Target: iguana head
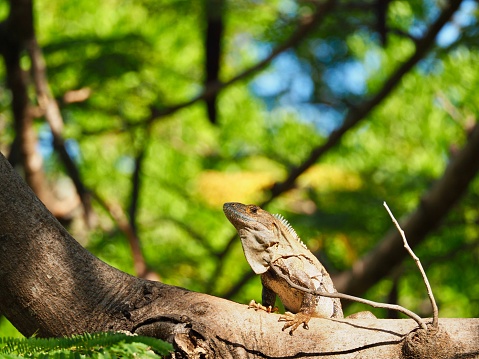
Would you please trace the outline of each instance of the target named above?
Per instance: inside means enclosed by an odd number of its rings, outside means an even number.
[[[246,205],[239,203],[232,202],[224,204],[223,210],[227,218],[235,227],[240,237],[244,253],[247,260],[253,270],[257,275],[265,272],[270,268],[270,264],[275,253],[278,249],[278,244],[281,242],[283,248],[287,248],[289,244],[305,246],[300,240],[296,233],[286,220],[281,215],[273,215],[266,211],[255,205]]]

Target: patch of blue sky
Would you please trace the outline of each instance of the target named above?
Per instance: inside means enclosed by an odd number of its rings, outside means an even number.
[[[44,124],[39,128],[38,138],[37,149],[40,154],[44,159],[48,159],[52,156],[54,151],[53,140],[53,135],[50,128],[48,124]],[[77,141],[73,139],[66,139],[64,144],[68,154],[74,161],[79,162],[81,158],[81,153],[79,145]]]
[[[348,48],[342,40],[334,38],[331,38],[326,41],[321,39],[313,40],[311,44],[312,51],[318,60],[324,63],[329,63],[333,61],[334,57],[343,56],[347,54]]]
[[[256,78],[251,85],[252,91],[258,96],[264,100],[269,110],[276,110],[280,108],[296,113],[299,119],[314,124],[320,133],[327,135],[341,124],[343,115],[338,110],[326,105],[317,103],[310,103],[314,90],[314,86],[308,66],[302,64],[293,52],[286,52],[273,61],[270,69]],[[366,81],[367,73],[364,65],[359,62],[350,61],[326,70],[324,77],[325,81],[332,91],[340,96],[350,94],[356,95],[363,94],[366,90]]]
[[[462,3],[450,22],[445,25],[439,33],[436,40],[437,44],[442,47],[447,47],[458,39],[461,32],[461,28],[476,23],[477,19],[474,13],[477,8],[477,1],[471,0],[467,0]],[[427,30],[430,23],[432,23],[439,16],[441,8],[432,3],[426,6],[426,22],[419,20],[414,21],[413,25],[408,30],[411,35],[417,38],[421,38]]]
[[[335,93],[339,95],[348,94],[360,95],[366,91],[366,71],[364,66],[361,62],[351,61],[349,62],[343,63],[331,68],[327,69],[324,74],[324,78],[326,82],[332,90]]]
[[[48,124],[45,124],[40,127],[38,135],[37,149],[41,156],[46,159],[46,158],[50,158],[53,153],[53,137],[52,133]]]
[[[477,21],[474,13],[477,9],[477,3],[474,1],[464,1],[462,4],[451,20],[451,21],[446,24],[437,36],[436,41],[437,45],[444,48],[449,46],[460,39],[462,29],[467,26],[474,25]],[[442,62],[438,59],[430,56],[425,58],[419,63],[418,68],[423,74],[441,73],[444,69]]]
[[[70,138],[65,140],[65,147],[67,152],[71,159],[72,158],[77,163],[81,161],[81,152],[80,147],[77,141],[73,139]]]
[[[274,61],[269,71],[258,76],[252,83],[252,89],[259,97],[267,97],[281,95],[285,98],[280,103],[290,105],[296,102],[307,101],[311,98],[314,90],[314,84],[311,78],[309,70],[306,65],[302,65],[296,56],[290,52],[281,55]],[[351,93],[356,95],[364,93],[366,88],[366,71],[363,64],[359,62],[350,61],[350,62],[339,64],[334,67],[327,70],[324,75],[325,81],[331,88],[335,92],[339,94]]]
[[[319,104],[304,103],[297,105],[297,112],[300,116],[300,118],[308,123],[312,123],[321,135],[327,136],[341,125],[343,121],[344,117],[343,113],[330,106]]]
[[[290,17],[296,17],[297,15],[298,10],[298,6],[297,2],[290,0],[283,0],[278,3],[278,11],[283,14]]]
[[[475,24],[477,21],[475,14],[477,7],[477,1],[464,1],[461,5],[458,11],[454,15],[452,20],[446,24],[443,28],[439,33],[436,40],[438,45],[442,47],[446,47],[452,44],[460,38],[462,28],[468,26]]]
[[[286,52],[277,57],[272,63],[271,68],[266,72],[258,76],[251,84],[254,93],[261,97],[265,97],[276,96],[289,90],[293,89],[298,91],[296,96],[304,100],[308,99],[312,95],[313,87],[312,82],[309,76],[304,71],[297,57],[291,52]]]
[[[367,76],[366,74],[370,74],[381,69],[381,56],[377,50],[373,49],[366,52],[362,64],[364,68],[363,76],[365,81]]]

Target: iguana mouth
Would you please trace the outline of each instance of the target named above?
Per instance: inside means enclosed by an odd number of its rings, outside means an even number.
[[[252,218],[247,216],[243,213],[242,209],[246,208],[246,205],[240,203],[234,202],[228,202],[223,205],[223,210],[226,216],[231,223],[235,225],[239,223],[252,222]]]

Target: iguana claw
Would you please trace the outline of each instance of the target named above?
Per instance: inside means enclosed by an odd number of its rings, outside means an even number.
[[[279,310],[277,307],[267,306],[269,307],[263,306],[263,305],[256,302],[254,301],[256,300],[251,300],[248,306],[248,310],[250,308],[252,308],[256,310],[262,310],[267,312],[268,313],[274,313],[278,311]]]
[[[291,327],[289,334],[292,335],[295,330],[302,324],[304,329],[309,329],[308,323],[312,315],[301,312],[294,314],[290,312],[285,312],[285,314],[280,317],[278,321],[283,321],[287,322],[282,329],[283,332],[286,329]]]

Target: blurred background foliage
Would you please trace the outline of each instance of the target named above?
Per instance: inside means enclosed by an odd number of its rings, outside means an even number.
[[[216,100],[216,124],[211,123],[204,100],[165,115],[161,112],[201,95],[205,85],[205,40],[209,15],[218,12],[222,23],[219,81],[227,81],[265,58],[313,15],[317,1],[199,1],[113,0],[94,2],[89,0],[51,1],[34,1],[35,31],[46,62],[50,87],[62,110],[67,151],[79,170],[83,184],[105,202],[92,199],[93,219],[88,226],[80,205],[62,220],[75,238],[102,260],[126,272],[136,274],[130,241],[111,214],[112,207],[124,213],[139,238],[147,269],[165,283],[229,298],[242,303],[262,299],[259,278],[252,276],[234,229],[222,214],[222,203],[230,201],[259,204],[270,200],[272,184],[285,180],[287,174],[342,125],[346,114],[374,95],[393,72],[415,51],[414,40],[421,37],[446,5],[447,1],[343,1],[295,46],[279,54],[264,69],[223,88]],[[383,237],[392,224],[381,203],[386,200],[398,219],[415,209],[422,194],[441,176],[452,154],[466,142],[467,132],[477,119],[479,94],[477,2],[465,1],[436,38],[430,51],[373,110],[332,149],[297,179],[295,186],[269,202],[267,210],[283,214],[332,274],[348,269]],[[436,231],[415,249],[426,267],[442,317],[478,317],[479,311],[478,257],[479,183],[475,181],[465,197]],[[396,302],[426,316],[431,314],[424,285],[413,261],[409,258],[363,295],[377,301]],[[60,200],[75,197],[75,189],[53,145],[51,129],[40,116],[34,123],[48,185]],[[11,95],[5,85],[5,67],[0,67],[0,150],[7,155],[15,138],[11,107]],[[5,318],[0,321],[1,335],[15,335]],[[387,31],[380,27],[380,6],[384,2]],[[0,3],[0,16],[7,17],[8,4]],[[68,95],[83,94],[82,101],[68,101]],[[30,61],[26,53],[21,64],[28,71]],[[140,184],[137,194],[132,190],[135,175]],[[346,312],[366,309],[352,304]],[[137,212],[129,209],[137,198]],[[377,311],[377,316],[386,317],[389,313]]]

